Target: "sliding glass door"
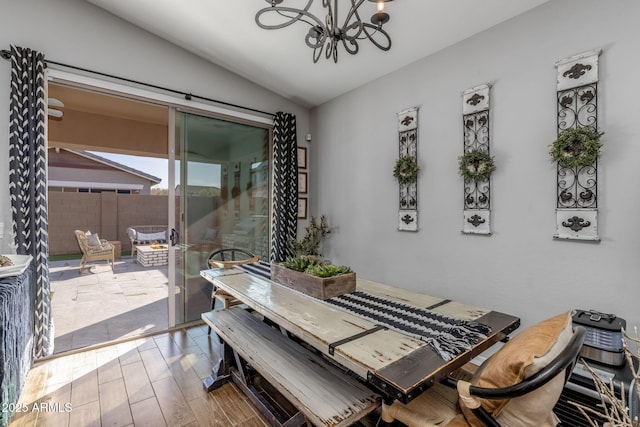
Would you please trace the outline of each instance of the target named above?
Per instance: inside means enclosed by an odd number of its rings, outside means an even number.
[[[175,182],[169,204],[174,213],[175,234],[170,275],[174,282],[175,300],[175,323],[180,324],[199,319],[201,313],[210,309],[212,285],[198,275],[201,270],[207,268],[208,255],[218,248],[241,248],[267,259],[269,252],[270,162],[270,130],[263,125],[239,123],[182,112],[175,112],[175,138],[173,175]]]

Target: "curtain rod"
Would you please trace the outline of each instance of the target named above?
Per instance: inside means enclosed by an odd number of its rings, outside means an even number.
[[[275,114],[235,104],[185,92],[160,86],[138,81],[131,79],[80,67],[54,61],[45,59],[45,63],[52,64],[76,70],[90,73],[101,76],[115,79],[148,87],[165,91],[183,96],[185,100],[199,99],[231,107],[254,112],[273,117]],[[0,50],[0,56],[8,61],[11,56],[10,50]]]

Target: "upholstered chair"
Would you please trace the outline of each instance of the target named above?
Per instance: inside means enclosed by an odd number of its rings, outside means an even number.
[[[468,381],[448,377],[441,383],[435,385],[407,404],[403,404],[397,401],[390,405],[383,405],[382,421],[388,424],[397,420],[409,426],[468,427],[495,426],[522,427],[553,427],[558,422],[552,410],[558,399],[578,357],[584,340],[585,330],[581,327],[572,327],[571,313],[565,313],[545,320],[526,329],[507,342],[502,348],[484,362]]]

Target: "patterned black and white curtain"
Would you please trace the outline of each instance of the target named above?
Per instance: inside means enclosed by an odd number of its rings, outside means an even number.
[[[279,112],[275,116],[273,133],[274,137],[273,162],[273,217],[271,237],[271,247],[270,262],[280,262],[293,255],[288,243],[297,236],[297,214],[298,206],[297,191],[298,187],[297,176],[297,154],[296,121],[295,115]]]
[[[34,340],[34,357],[39,358],[51,355],[53,348],[53,337],[51,333],[50,292],[48,266],[47,178],[47,137],[46,130],[47,108],[45,65],[43,54],[26,48],[11,46],[11,86],[9,136],[9,190],[11,203],[13,234],[17,254],[32,255],[35,266],[35,274],[33,278],[36,282]]]

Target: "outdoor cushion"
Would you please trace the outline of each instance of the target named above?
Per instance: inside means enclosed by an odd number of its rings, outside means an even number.
[[[127,230],[127,234],[131,240],[136,240],[137,236],[137,231],[133,228],[129,227]]]
[[[137,234],[137,241],[149,241],[162,240],[166,240],[166,231],[162,231],[164,232],[147,233],[139,232]]]
[[[90,246],[100,246],[101,244],[99,236],[97,233],[93,233],[95,234],[88,234],[87,237],[87,244]]]

